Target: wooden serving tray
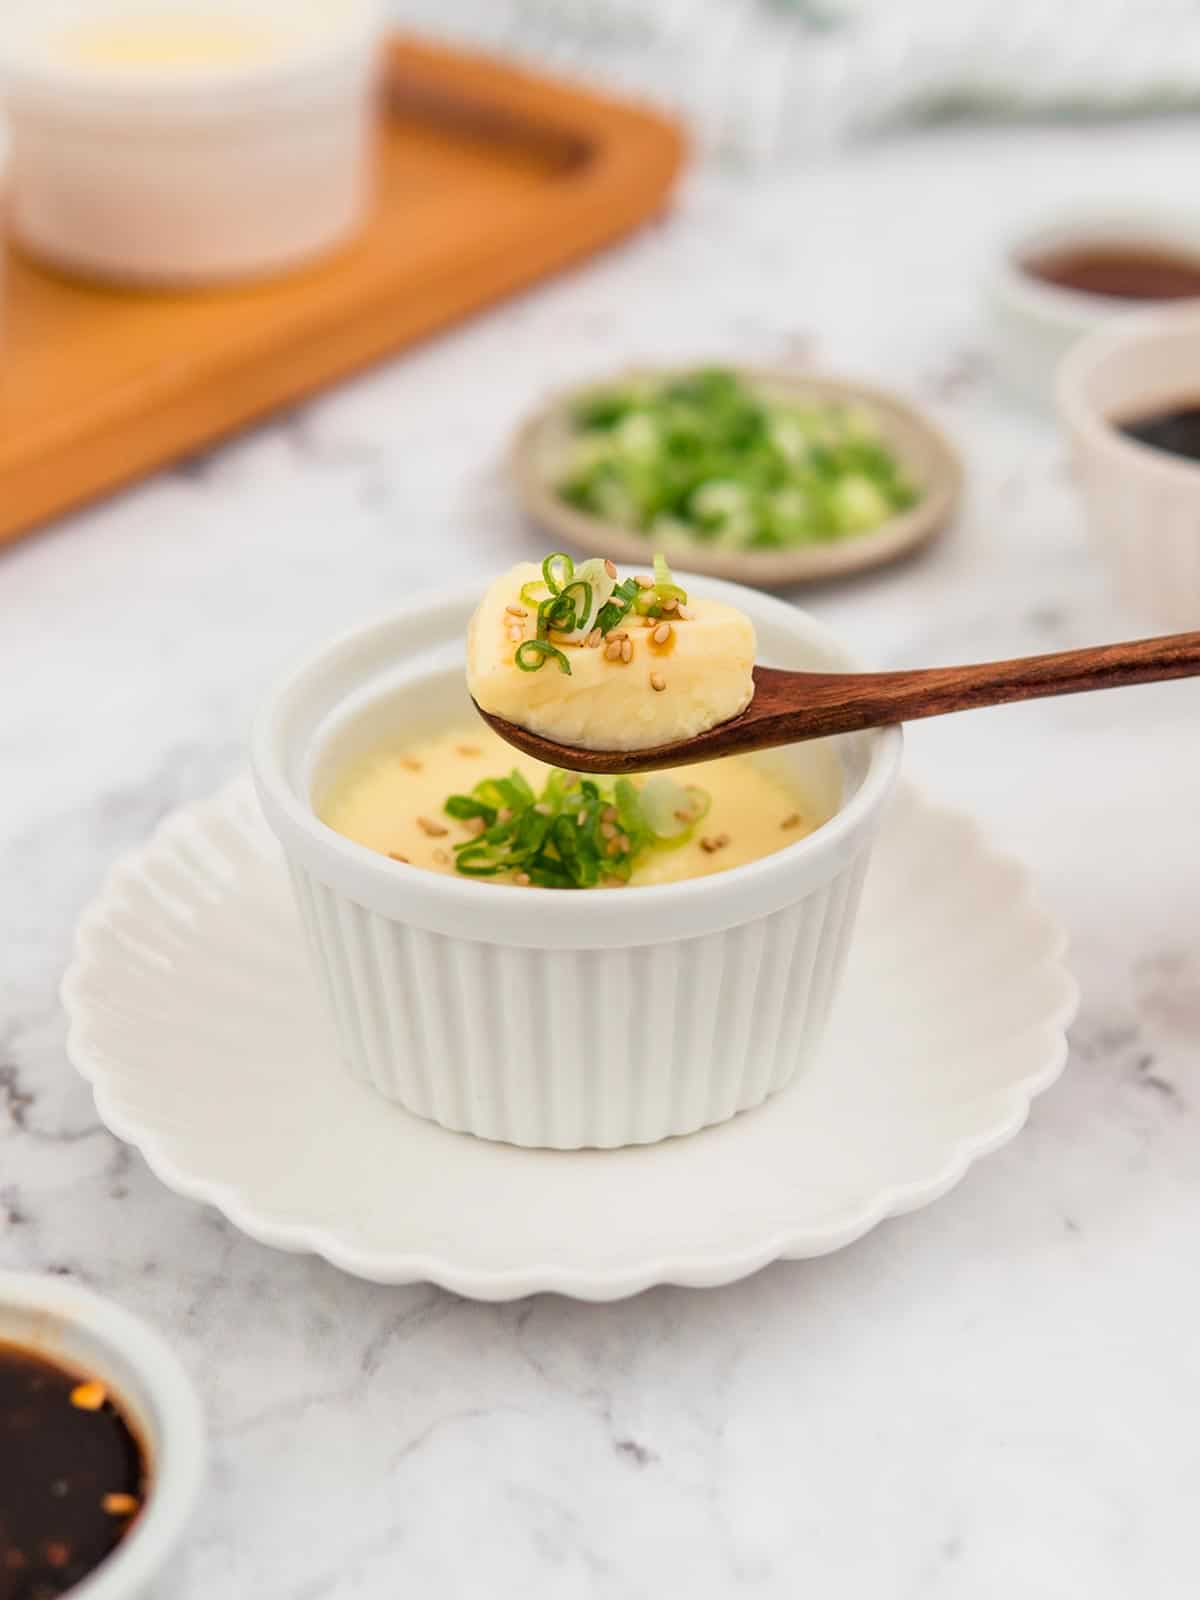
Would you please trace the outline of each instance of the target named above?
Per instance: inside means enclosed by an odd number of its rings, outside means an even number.
[[[682,158],[682,140],[673,125],[648,112],[477,57],[396,38],[387,49],[378,203],[365,232],[329,262],[263,284],[181,292],[119,289],[60,277],[12,251],[3,272],[0,332],[0,543],[16,538],[34,524],[186,454],[597,249],[660,210]]]

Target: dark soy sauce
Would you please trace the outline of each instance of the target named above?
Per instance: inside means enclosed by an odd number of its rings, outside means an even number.
[[[1200,260],[1147,247],[1096,244],[1065,247],[1027,258],[1022,265],[1028,275],[1061,288],[1117,300],[1172,300],[1200,297]]]
[[[1126,436],[1150,447],[1184,458],[1200,462],[1200,401],[1177,404],[1144,417],[1120,423],[1120,431]]]
[[[144,1456],[135,1434],[100,1383],[83,1378],[24,1348],[0,1343],[0,1600],[52,1600],[67,1592],[103,1561],[120,1542],[136,1518],[146,1491]]]

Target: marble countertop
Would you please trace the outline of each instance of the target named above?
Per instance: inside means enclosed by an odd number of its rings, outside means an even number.
[[[214,1213],[171,1195],[97,1123],[89,1092],[67,1064],[57,990],[77,917],[109,864],[178,803],[203,795],[241,765],[248,714],[267,676],[297,647],[455,569],[492,570],[539,548],[512,510],[499,467],[509,422],[552,385],[638,357],[733,356],[852,370],[908,390],[962,443],[972,487],[960,526],[915,563],[807,595],[804,602],[880,665],[924,664],[1055,648],[1143,631],[1116,607],[1093,555],[1054,425],[1009,403],[998,388],[977,297],[989,250],[1011,225],[1083,194],[1194,197],[1195,127],[1181,121],[1143,128],[923,132],[773,178],[714,171],[692,178],[672,216],[599,260],[220,449],[186,462],[0,556],[0,1264],[65,1274],[106,1291],[164,1328],[197,1378],[213,1429],[213,1472],[187,1548],[166,1590],[174,1600],[382,1600],[386,1596],[762,1596],[1149,1600],[1186,1593],[1200,1461],[1192,1413],[1200,1401],[1200,1159],[1200,759],[1194,686],[1185,683],[980,713],[912,729],[908,771],[940,797],[967,807],[1030,866],[1069,931],[1084,998],[1067,1074],[1035,1107],[1027,1130],[941,1201],[822,1261],[777,1265],[721,1291],[660,1290],[594,1307],[547,1296],[497,1307],[423,1287],[382,1289],[248,1241]]]

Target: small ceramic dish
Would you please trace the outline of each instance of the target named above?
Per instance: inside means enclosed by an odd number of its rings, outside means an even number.
[[[205,1431],[201,1410],[191,1381],[164,1340],[133,1315],[101,1297],[62,1278],[0,1271],[0,1340],[35,1353],[85,1379],[97,1379],[111,1391],[138,1438],[147,1458],[149,1493],[134,1525],[112,1553],[70,1592],[80,1600],[129,1600],[148,1594],[174,1552],[197,1498],[204,1471]]]
[[[1066,217],[1025,231],[1007,244],[987,276],[986,295],[995,333],[994,344],[997,362],[1014,390],[1048,409],[1053,403],[1056,370],[1063,355],[1080,338],[1119,316],[1162,303],[1088,292],[1039,279],[1030,269],[1036,262],[1067,253],[1122,250],[1191,263],[1200,272],[1200,227],[1177,215],[1136,208],[1112,209]]]
[[[11,222],[15,235],[32,254],[59,267],[111,280],[150,284],[199,284],[278,271],[323,254],[347,239],[366,217],[373,80],[380,23],[378,0],[167,0],[154,8],[130,7],[117,0],[45,0],[4,21],[0,34],[0,86],[12,126]]]
[[[1131,610],[1166,630],[1200,627],[1200,463],[1150,447],[1121,433],[1118,424],[1140,419],[1175,405],[1200,403],[1200,305],[1192,303],[1127,318],[1082,340],[1063,360],[1058,381],[1058,414],[1069,439],[1091,527],[1112,570],[1119,593]]]
[[[100,1119],[141,1151],[160,1180],[274,1249],[315,1252],[347,1272],[385,1283],[432,1281],[458,1294],[498,1301],[545,1291],[605,1301],[663,1283],[726,1284],[778,1258],[812,1257],[842,1247],[888,1216],[930,1203],[954,1185],[974,1160],[1010,1140],[1064,1063],[1077,990],[1063,963],[1064,940],[1017,863],[1000,855],[970,819],[934,805],[902,785],[887,810],[869,874],[841,996],[814,1064],[758,1109],[684,1139],[618,1151],[546,1151],[459,1136],[384,1101],[344,1069],[331,1019],[316,988],[280,853],[247,781],[175,812],[114,869],[77,929],[75,959],[63,985],[70,1059],[91,1083]],[[447,1017],[449,1047],[460,1028]]]
[[[271,692],[256,724],[252,762],[265,815],[283,845],[317,970],[330,1001],[346,1063],[383,1095],[449,1128],[526,1146],[609,1147],[652,1142],[730,1118],[782,1088],[814,1053],[840,976],[873,839],[898,770],[903,736],[894,728],[793,747],[779,756],[797,785],[830,820],[800,841],[760,860],[698,880],[619,891],[561,891],[486,883],[398,864],[337,834],[317,818],[318,799],[341,770],[386,741],[412,741],[475,716],[464,683],[465,633],[479,594],[473,589],[418,602],[394,617],[353,630],[316,651]],[[760,659],[785,667],[853,670],[856,664],[815,621],[781,601],[710,581],[696,587],[747,611],[757,630]]]
[[[643,568],[660,545],[671,560],[696,572],[756,586],[772,588],[836,578],[896,560],[930,540],[953,516],[961,495],[963,472],[959,454],[938,427],[914,406],[897,395],[854,380],[831,376],[738,366],[737,375],[756,388],[790,402],[863,406],[873,415],[884,439],[921,492],[917,504],[868,531],[786,549],[740,550],[710,546],[698,541],[663,542],[626,525],[597,518],[562,501],[552,483],[570,434],[572,410],[590,391],[636,377],[666,374],[641,367],[556,394],[519,427],[510,455],[510,474],[525,513],[553,540],[589,556],[606,556]]]

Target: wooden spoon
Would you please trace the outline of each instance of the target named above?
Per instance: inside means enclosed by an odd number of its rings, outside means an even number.
[[[695,737],[648,749],[605,752],[557,743],[476,707],[485,721],[513,747],[541,761],[576,772],[616,774],[662,769],[873,727],[1003,703],[1200,675],[1200,632],[1193,632],[998,662],[927,669],[861,674],[787,671],[761,666],[754,667],[755,694],[747,710]]]

